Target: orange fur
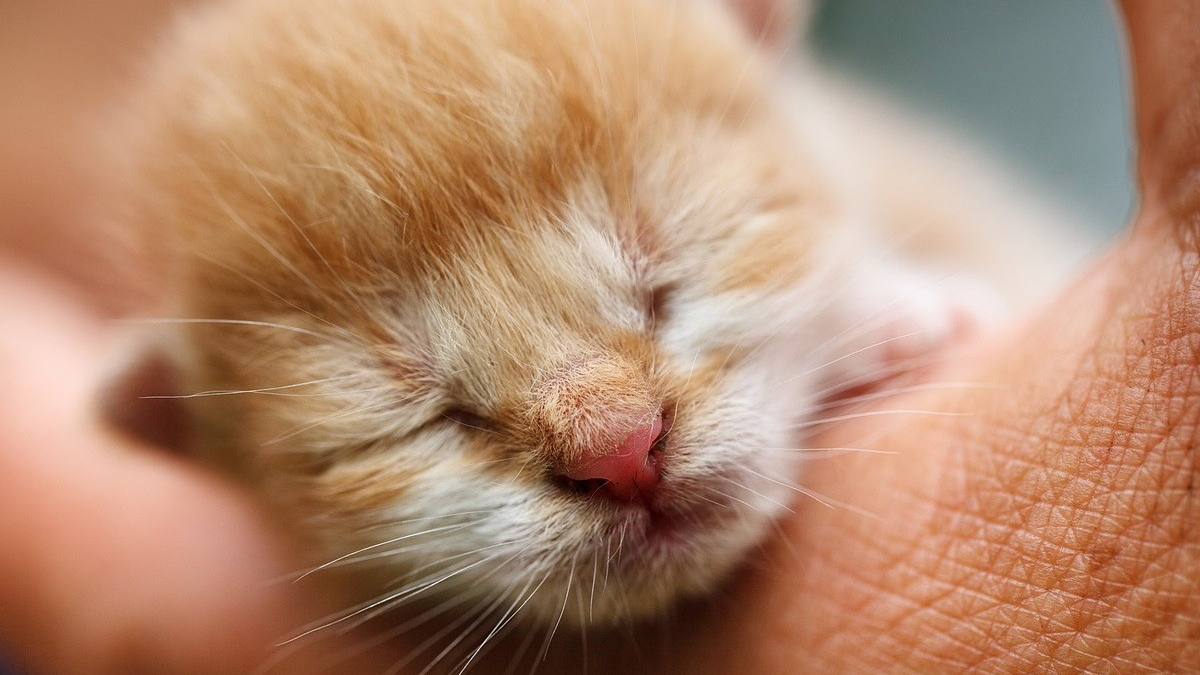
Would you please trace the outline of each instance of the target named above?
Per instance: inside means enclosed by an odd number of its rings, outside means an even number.
[[[455,525],[454,533],[376,563],[404,583],[416,583],[433,567],[462,573],[438,590],[528,601],[529,612],[551,620],[574,588],[574,571],[603,564],[610,581],[591,601],[596,622],[643,614],[710,588],[753,547],[788,497],[797,455],[781,449],[798,442],[821,381],[860,376],[879,362],[837,359],[830,349],[857,350],[847,339],[893,298],[865,307],[838,301],[868,236],[845,172],[834,170],[825,126],[813,121],[803,89],[789,102],[769,55],[716,5],[665,0],[247,0],[217,7],[181,26],[136,105],[128,145],[133,167],[126,188],[131,213],[174,296],[172,311],[187,319],[176,355],[191,392],[243,392],[197,398],[201,453],[241,476],[312,542],[318,563],[395,538],[416,537],[431,522]],[[620,507],[576,495],[554,483],[554,467],[618,442],[661,408],[667,420],[659,500],[653,510]],[[764,3],[754,2],[750,22],[760,26]],[[685,533],[665,537],[661,521]]]

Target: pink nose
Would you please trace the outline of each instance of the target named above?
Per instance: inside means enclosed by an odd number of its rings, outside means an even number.
[[[605,497],[619,502],[631,502],[640,499],[648,504],[659,481],[659,473],[657,463],[651,455],[651,450],[661,434],[663,425],[662,413],[658,410],[651,420],[635,429],[621,442],[609,451],[583,458],[577,463],[562,468],[562,475],[593,495]]]

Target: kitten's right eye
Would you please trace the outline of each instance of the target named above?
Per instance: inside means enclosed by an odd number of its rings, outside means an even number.
[[[667,312],[671,298],[676,288],[674,284],[660,284],[649,289],[646,295],[646,308],[650,321],[651,328],[658,326],[667,316]]]
[[[453,422],[461,426],[489,433],[495,431],[495,426],[492,421],[465,408],[453,406],[446,409],[441,413],[444,418]]]

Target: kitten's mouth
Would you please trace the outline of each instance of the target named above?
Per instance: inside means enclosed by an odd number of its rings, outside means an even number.
[[[668,486],[650,503],[634,503],[623,505],[615,522],[618,530],[623,530],[627,539],[632,535],[653,550],[682,548],[690,548],[698,544],[706,535],[725,527],[735,511],[736,505],[719,494],[707,495],[699,499],[682,500],[675,490]]]

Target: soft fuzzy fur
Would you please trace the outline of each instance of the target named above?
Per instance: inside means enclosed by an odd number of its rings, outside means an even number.
[[[196,397],[200,452],[244,479],[311,542],[314,563],[333,561],[386,605],[436,596],[553,619],[607,622],[660,610],[682,596],[706,592],[747,555],[794,493],[798,447],[823,390],[860,389],[894,371],[893,363],[939,346],[964,317],[961,302],[946,301],[872,210],[876,186],[854,167],[860,147],[838,135],[837,95],[814,74],[784,74],[773,23],[762,21],[765,3],[745,2],[748,33],[719,4],[663,0],[243,0],[194,16],[177,32],[134,110],[128,202],[183,325],[175,354],[188,393],[228,394]],[[628,432],[661,405],[669,429],[657,450],[663,479],[653,505],[625,505],[576,493],[553,479],[554,467]],[[888,227],[907,234],[914,221],[945,222],[936,205]],[[946,236],[918,234],[910,242],[944,241]]]

